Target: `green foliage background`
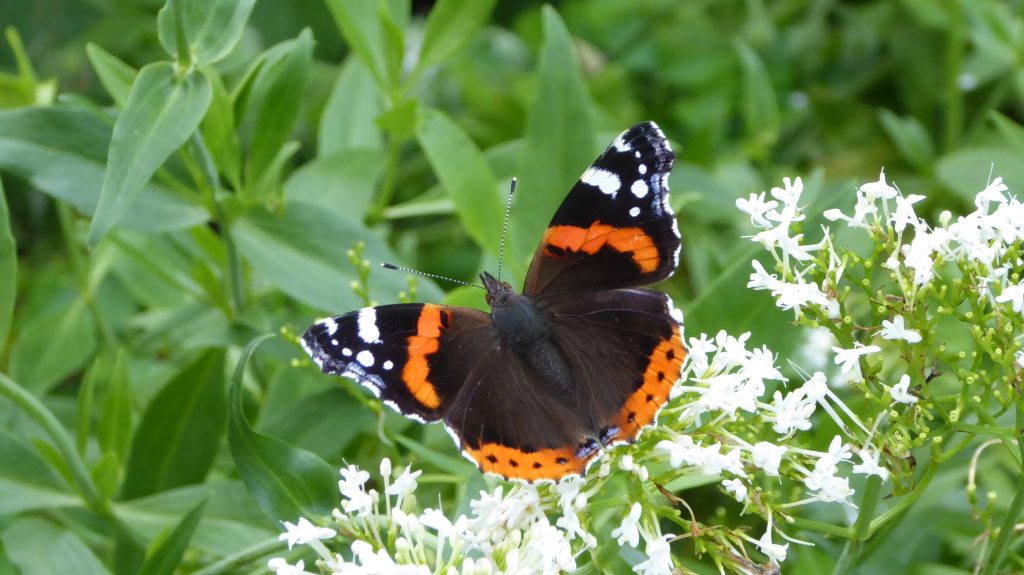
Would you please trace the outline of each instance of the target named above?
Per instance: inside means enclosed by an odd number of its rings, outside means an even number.
[[[881,167],[903,192],[927,194],[924,213],[965,212],[992,172],[1024,190],[1024,22],[1019,1],[976,0],[820,1],[570,1],[547,7],[535,2],[362,0],[180,2],[163,9],[160,0],[1,1],[0,18],[8,37],[0,52],[0,430],[0,572],[250,572],[281,551],[275,521],[328,511],[335,503],[335,470],[343,460],[373,468],[383,455],[423,468],[424,501],[441,497],[455,510],[486,485],[437,426],[417,426],[383,409],[349,381],[324,379],[303,357],[292,336],[318,316],[405,297],[483,306],[480,292],[379,271],[377,262],[390,261],[465,280],[496,266],[504,199],[511,176],[520,177],[505,264],[509,275],[520,280],[541,231],[573,181],[614,134],[639,120],[654,119],[673,140],[680,159],[670,181],[685,243],[681,268],[665,288],[685,310],[688,334],[747,331],[785,357],[798,352],[802,336],[766,295],[745,289],[754,247],[734,200],[779,184],[783,176],[803,176],[812,212],[852,206],[855,183],[875,180]],[[967,574],[976,560],[964,462],[949,469],[886,536],[868,542],[858,568],[863,573]],[[831,570],[842,544],[818,534],[797,534],[815,541],[816,548],[791,547],[789,574]],[[710,487],[682,492],[703,520],[741,524],[738,507]],[[1008,493],[1017,476],[993,463],[978,481],[983,492]],[[694,557],[687,568],[715,572]]]

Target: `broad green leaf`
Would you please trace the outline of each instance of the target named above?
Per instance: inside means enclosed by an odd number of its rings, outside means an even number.
[[[161,492],[155,495],[127,502],[113,503],[114,514],[135,532],[147,539],[156,538],[168,525],[176,521],[201,500],[208,499],[208,504],[191,543],[191,547],[215,556],[226,556],[271,538],[277,538],[278,528],[266,518],[238,480],[226,481],[218,480],[201,485],[179,488]]]
[[[222,59],[228,55],[240,39],[256,0],[169,0],[159,13],[157,20],[160,43],[170,56],[176,57],[178,53],[176,33],[176,12],[174,3],[181,2],[182,6],[178,7],[184,15],[183,31],[192,57],[201,64],[212,64]]]
[[[420,57],[417,67],[423,68],[437,64],[448,58],[467,44],[478,29],[486,23],[495,4],[495,0],[441,0],[435,4],[428,15],[425,27]]]
[[[0,516],[8,516],[36,509],[48,509],[81,505],[81,499],[72,493],[67,485],[34,451],[8,432],[0,429],[0,461],[18,463],[14,465],[0,465]]]
[[[378,151],[370,149],[353,149],[328,155],[322,155],[294,171],[284,185],[286,201],[299,201],[309,204],[320,205],[343,215],[354,222],[363,222],[378,183],[384,172],[386,157]]]
[[[89,245],[94,246],[124,215],[127,208],[133,203],[153,174],[175,150],[193,134],[206,111],[211,99],[211,88],[205,76],[194,70],[179,78],[174,64],[158,61],[143,68],[133,84],[127,105],[115,123],[108,156],[108,163],[99,200],[89,233]]]
[[[350,284],[358,278],[345,252],[361,241],[365,243],[364,257],[374,266],[369,280],[372,297],[382,302],[395,301],[399,292],[407,289],[406,279],[400,274],[387,272],[376,267],[381,262],[394,262],[396,258],[384,240],[335,210],[328,210],[322,206],[295,201],[284,204],[282,213],[278,215],[259,210],[252,210],[232,226],[232,234],[242,255],[266,280],[294,298],[318,309],[328,311],[341,311],[365,305],[351,290]],[[423,279],[419,283],[420,299],[427,301],[439,300],[442,294],[432,282]]]
[[[102,563],[84,542],[71,531],[62,528],[44,519],[36,517],[24,517],[6,526],[0,537],[11,562],[20,568],[21,572],[36,575],[105,575],[109,573]]]
[[[575,50],[573,40],[557,12],[549,6],[543,8],[543,24],[544,40],[541,48],[538,72],[539,85],[529,113],[517,197],[513,204],[513,219],[516,223],[511,229],[514,250],[507,262],[509,268],[521,274],[525,269],[526,262],[552,215],[585,168],[595,157],[591,102]]]
[[[1024,164],[1020,159],[1020,152],[1012,148],[994,147],[976,147],[955,151],[940,158],[935,168],[937,179],[944,185],[951,189],[968,205],[973,206],[975,196],[987,186],[991,179],[1001,176],[1010,190],[1024,189]]]
[[[126,354],[123,348],[117,352],[110,374],[106,389],[98,427],[98,436],[101,453],[112,452],[117,456],[119,461],[125,461],[130,443],[132,432],[132,389],[126,364]]]
[[[375,121],[384,109],[382,95],[373,78],[363,61],[355,56],[350,56],[342,66],[340,74],[333,87],[321,117],[318,133],[318,155],[322,157],[353,148],[367,148],[378,150],[383,147],[383,139]]]
[[[92,215],[98,204],[105,171],[106,151],[110,145],[111,129],[102,119],[83,110],[59,106],[0,110],[0,170],[24,178],[36,188],[53,197],[67,202],[86,215]],[[206,211],[198,202],[191,203],[150,182],[144,187],[137,200],[128,207],[122,220],[122,226],[152,232],[191,227],[208,219]]]
[[[202,482],[210,468],[217,451],[226,420],[224,381],[224,349],[211,349],[202,354],[186,367],[149,402],[134,435],[122,490],[122,499],[132,499],[176,487]]]
[[[780,116],[773,86],[764,63],[754,49],[741,39],[737,38],[734,42],[734,46],[739,56],[742,72],[743,88],[741,108],[747,137],[753,146],[753,150],[760,155],[765,155],[778,139],[780,127]]]
[[[100,82],[118,107],[122,108],[126,107],[132,85],[138,74],[137,70],[95,44],[89,42],[86,46],[87,55]]]
[[[0,354],[5,349],[12,321],[17,289],[17,253],[15,241],[11,229],[10,218],[2,182],[0,180]]]
[[[235,114],[231,96],[226,89],[220,76],[216,72],[206,71],[212,90],[211,104],[200,125],[204,142],[219,172],[231,185],[234,190],[241,189],[241,151],[236,126]]]
[[[139,575],[172,575],[177,571],[205,509],[207,502],[204,498],[184,516],[164,539],[158,537],[159,545],[149,553],[139,571]]]
[[[397,87],[391,82],[388,71],[386,32],[380,16],[381,3],[371,0],[356,1],[346,0],[327,0],[327,4],[341,32],[349,46],[362,60],[382,89]]]
[[[435,173],[453,201],[459,218],[476,243],[492,255],[498,256],[501,224],[504,214],[503,203],[498,191],[498,183],[486,159],[474,142],[450,119],[442,111],[428,110],[423,115],[417,131],[417,138]]]
[[[37,395],[42,395],[54,385],[83,367],[96,350],[96,335],[94,321],[83,299],[75,299],[44,314],[30,318],[21,328],[19,336],[13,347],[11,357],[11,377]]]
[[[261,178],[274,164],[286,142],[290,139],[293,128],[306,97],[306,85],[312,60],[312,33],[306,28],[296,39],[281,43],[269,50],[265,62],[253,80],[245,107],[243,124],[251,139],[249,155],[245,167],[246,184],[250,187],[259,182]],[[246,190],[261,197],[267,190]]]
[[[996,111],[989,112],[989,117],[1002,136],[1014,149],[1020,153],[1024,153],[1024,126],[1003,114]]]
[[[336,456],[360,434],[371,428],[375,419],[374,412],[355,400],[340,387],[332,386],[302,398],[275,412],[273,418],[267,418],[259,428],[264,432],[326,458]]]
[[[337,476],[333,468],[314,454],[291,445],[277,438],[255,432],[250,426],[242,409],[242,377],[245,365],[256,347],[273,334],[267,334],[251,341],[239,359],[230,387],[228,440],[231,453],[246,488],[267,516],[276,521],[293,521],[297,518],[328,515],[337,503],[336,483]]]
[[[919,171],[927,173],[931,168],[934,161],[935,150],[929,135],[925,129],[917,119],[911,116],[902,117],[888,110],[883,109],[878,112],[879,120],[886,132],[893,141],[903,157],[907,162]]]

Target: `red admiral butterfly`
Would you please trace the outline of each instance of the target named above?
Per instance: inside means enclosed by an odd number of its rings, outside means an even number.
[[[481,276],[492,312],[433,304],[402,304],[371,307],[315,322],[302,337],[302,346],[324,373],[352,377],[397,411],[421,422],[443,421],[459,447],[482,471],[523,480],[557,480],[569,474],[582,474],[602,446],[634,441],[642,428],[652,423],[680,374],[687,352],[682,339],[682,317],[666,294],[637,287],[668,278],[677,267],[681,238],[669,201],[667,181],[675,156],[659,127],[648,121],[624,131],[586,170],[552,218],[529,267],[522,294],[485,272]]]

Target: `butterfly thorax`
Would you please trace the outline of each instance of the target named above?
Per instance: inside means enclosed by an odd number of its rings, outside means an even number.
[[[508,283],[499,281],[486,272],[480,276],[487,290],[487,301],[491,308],[491,319],[493,328],[501,345],[522,357],[540,379],[547,384],[554,395],[571,404],[573,386],[568,365],[550,337],[549,322],[544,313],[530,297],[516,293]]]

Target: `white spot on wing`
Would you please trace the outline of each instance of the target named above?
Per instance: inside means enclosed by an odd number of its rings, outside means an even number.
[[[352,350],[346,347],[342,349],[342,353],[344,357],[349,357],[353,354]]]
[[[647,170],[647,166],[644,164],[639,164],[638,169],[639,173],[642,175],[646,174]]]
[[[371,307],[361,309],[358,316],[358,336],[366,343],[380,343],[380,332],[376,324],[376,313],[375,309]]]
[[[621,187],[621,183],[617,175],[609,171],[591,166],[581,177],[581,181],[586,184],[597,187],[601,192],[614,198]]]
[[[641,179],[636,179],[638,180],[634,181],[631,187],[631,191],[636,197],[641,198],[645,197],[649,191],[649,187],[645,181]]]
[[[613,141],[612,145],[617,151],[624,152],[630,151],[632,148],[628,142],[626,142],[623,138],[625,131]]]
[[[370,351],[366,350],[361,350],[356,356],[356,360],[365,367],[371,367],[374,363],[374,356]]]
[[[386,370],[390,370],[392,369],[394,364],[391,360],[386,360],[382,365],[383,369]]]
[[[337,339],[332,339],[331,342],[332,345],[337,346],[339,343]]]
[[[634,207],[629,210],[629,212],[630,216],[635,217],[636,217],[640,214],[640,210],[641,211],[639,207]]]
[[[641,156],[641,155],[640,151],[636,151],[634,155],[635,155],[636,158],[640,158]]]
[[[325,318],[319,322],[319,323],[325,327],[327,331],[327,335],[332,336],[337,331],[338,325],[336,321],[332,318]]]

